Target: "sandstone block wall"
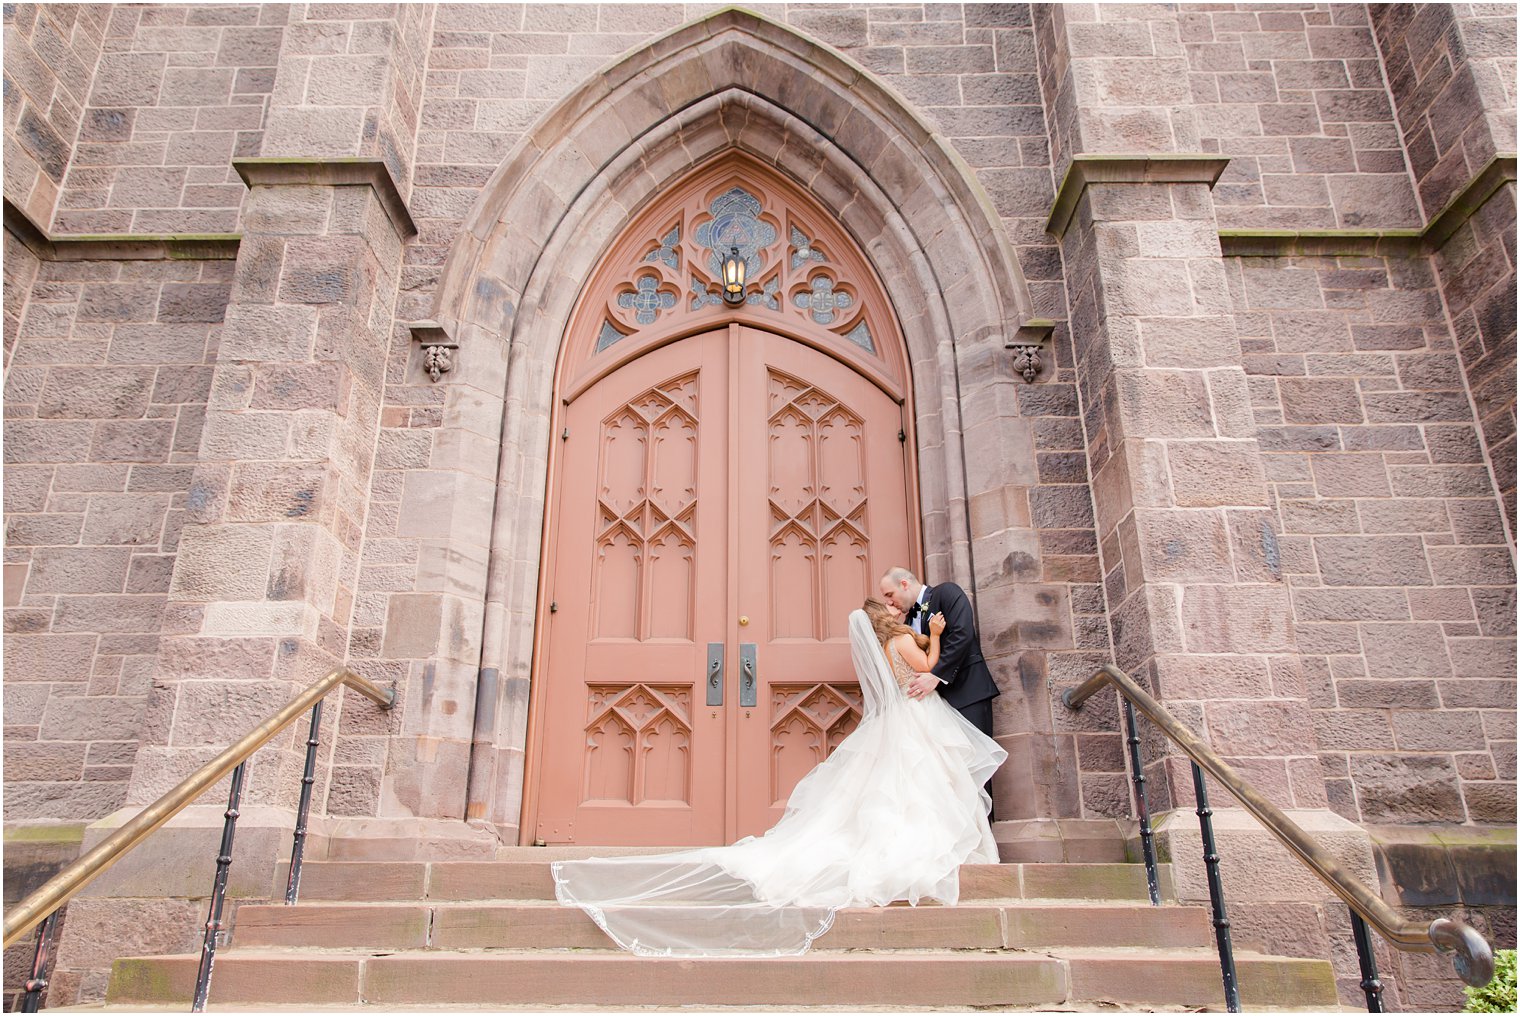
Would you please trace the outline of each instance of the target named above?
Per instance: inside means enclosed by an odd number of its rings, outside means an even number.
[[[1184,59],[1177,20],[1160,8],[1111,6],[1038,9],[1046,104],[1072,125],[1062,144],[1072,148],[1051,230],[1061,236],[1108,608],[1117,663],[1151,683],[1184,720],[1204,731],[1233,763],[1283,806],[1322,807],[1323,785],[1308,745],[1286,734],[1307,717],[1283,581],[1275,556],[1277,531],[1266,517],[1264,471],[1253,425],[1244,411],[1246,384],[1229,304],[1211,185],[1219,172],[1201,152],[1191,108],[1149,104],[1177,87]],[[1171,807],[1192,795],[1186,768],[1163,760],[1165,744],[1150,744],[1157,808]],[[1220,669],[1232,672],[1233,680],[1212,678]]]
[[[229,164],[232,157],[258,154],[289,8],[280,6],[226,5],[191,6],[114,5],[89,9],[110,12],[76,138],[71,143],[72,158],[55,213],[39,221],[63,233],[226,233],[237,231],[244,190]]]
[[[1504,152],[1513,158],[1516,134],[1515,23],[1512,10],[1501,5],[1464,4],[1447,6],[1375,5],[1370,7],[1412,173],[1427,221],[1461,199],[1462,189]],[[1435,264],[1497,486],[1505,505],[1511,544],[1515,537],[1515,184],[1510,180],[1437,251]]]
[[[1502,4],[1372,4],[1367,6],[1385,68],[1388,93],[1394,104],[1408,162],[1426,218],[1435,217],[1496,154],[1513,150],[1516,129],[1515,26],[1513,10]]]
[[[1226,258],[1232,311],[1214,347],[1250,375],[1251,426],[1263,452],[1270,498],[1251,500],[1251,469],[1230,492],[1230,468],[1209,471],[1207,489],[1192,490],[1183,471],[1205,451],[1201,442],[1166,447],[1118,487],[1104,481],[1105,460],[1121,434],[1159,426],[1197,442],[1184,428],[1193,398],[1170,399],[1159,376],[1145,391],[1150,419],[1103,420],[1124,398],[1101,364],[1120,369],[1138,352],[1145,364],[1164,354],[1155,336],[1115,328],[1115,313],[1188,291],[1182,277],[1153,290],[1167,263],[1138,272],[1153,288],[1129,297],[1127,276],[1146,254],[1146,234],[1115,239],[1099,225],[1093,247],[1069,233],[1065,263],[1076,333],[1101,343],[1082,379],[1098,517],[1122,520],[1132,492],[1135,504],[1174,506],[1195,497],[1241,497],[1266,508],[1262,533],[1277,543],[1265,564],[1285,578],[1292,600],[1262,588],[1273,601],[1180,604],[1134,600],[1137,578],[1196,578],[1250,544],[1199,528],[1104,549],[1116,645],[1121,662],[1187,644],[1189,615],[1263,646],[1273,631],[1287,655],[1274,667],[1237,655],[1210,658],[1204,682],[1158,675],[1169,699],[1200,699],[1199,721],[1217,743],[1248,754],[1288,751],[1312,713],[1321,735],[1326,791],[1342,813],[1371,822],[1457,821],[1458,807],[1510,821],[1514,774],[1506,711],[1514,681],[1481,684],[1496,660],[1512,660],[1512,539],[1494,497],[1514,467],[1501,443],[1512,435],[1513,401],[1505,356],[1513,347],[1513,259],[1502,252],[1512,183],[1486,199],[1434,258]],[[1231,160],[1210,195],[1220,229],[1419,228],[1437,213],[1414,189],[1432,167],[1413,163],[1414,107],[1452,90],[1438,150],[1478,172],[1495,150],[1491,125],[1514,115],[1505,89],[1459,90],[1461,81],[1493,77],[1505,30],[1472,7],[1419,16],[1421,89],[1402,65],[1391,92],[1383,80],[1385,54],[1407,44],[1414,8],[1283,5],[1182,8],[1173,30],[1146,8],[1067,6],[1038,9],[1041,68],[1059,168],[1073,151],[1116,151],[1108,125],[1123,122],[1132,150],[1215,150]],[[1362,711],[1350,701],[1393,684],[1351,684],[1340,699],[1327,697],[1332,667],[1355,681],[1389,681],[1398,670],[1446,680],[1444,690]],[[1164,220],[1171,213],[1159,195],[1143,197],[1119,189],[1092,202],[1094,219]],[[1166,70],[1185,63],[1193,102],[1179,112],[1142,105]],[[1415,730],[1440,730],[1470,758],[1423,756]],[[1457,559],[1466,562],[1463,592],[1438,591]],[[1209,700],[1241,724],[1239,738],[1210,718]],[[1125,259],[1105,288],[1104,243]],[[1446,598],[1462,620],[1434,618],[1436,598]],[[1437,55],[1427,26],[1450,24]],[[1440,512],[1420,521],[1404,510],[1419,504]],[[1214,651],[1247,652],[1225,640]],[[1145,561],[1166,546],[1170,560]],[[1188,366],[1205,351],[1193,341]],[[1419,570],[1433,554],[1437,572]]]
[[[1420,224],[1420,214],[1367,11],[1362,4],[1334,4],[1313,8],[1241,4],[1231,8],[1187,9],[1178,16],[1201,149],[1230,155],[1231,162],[1213,192],[1221,227],[1260,228],[1400,227]]]
[[[74,153],[102,48],[110,7],[102,5],[19,5],[5,12],[4,196],[40,224],[50,221]]]
[[[319,5],[292,12],[287,51],[276,72],[260,159],[240,166],[248,186],[243,239],[195,482],[202,502],[170,595],[187,619],[173,645],[197,665],[164,674],[165,686],[153,702],[152,742],[133,789],[144,800],[204,742],[195,716],[217,710],[245,725],[327,670],[345,663],[368,513],[388,344],[394,334],[408,337],[393,315],[402,247],[414,232],[406,213],[395,211],[400,187],[407,185],[414,137],[421,48],[431,22],[431,7],[343,10]],[[355,797],[370,813],[378,809],[381,775],[366,757],[337,753],[329,736],[332,765],[317,796]],[[300,756],[295,751],[276,760],[272,780],[255,781],[252,800],[289,804],[299,787],[287,777]],[[259,682],[241,694],[202,660],[216,645],[244,645],[248,658],[229,676]],[[318,159],[377,159],[382,166],[366,179],[308,168]],[[334,726],[373,732],[375,710],[356,705],[331,718]],[[380,722],[380,730],[397,730],[405,709]]]
[[[41,261],[7,344],[5,451],[5,718],[8,818],[98,819],[121,803],[136,760],[144,705],[160,652],[166,599],[184,522],[232,267],[231,261]],[[7,275],[27,264],[32,254],[14,242],[7,251]]]
[[[1304,258],[1234,259],[1229,280],[1255,417],[1281,532],[1281,554],[1331,806],[1350,819],[1374,823],[1514,821],[1514,577],[1509,548],[1434,272],[1426,258]]]

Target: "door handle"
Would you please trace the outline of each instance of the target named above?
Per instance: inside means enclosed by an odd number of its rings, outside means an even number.
[[[740,645],[741,668],[740,707],[757,707],[757,644],[745,643]]]
[[[706,705],[711,706],[723,706],[724,663],[725,643],[708,643],[708,659],[706,675]]]

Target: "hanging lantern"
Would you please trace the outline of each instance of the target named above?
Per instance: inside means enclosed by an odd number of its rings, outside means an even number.
[[[722,265],[723,285],[723,299],[730,304],[742,303],[744,297],[746,262],[736,246],[730,248],[730,253],[725,257]]]

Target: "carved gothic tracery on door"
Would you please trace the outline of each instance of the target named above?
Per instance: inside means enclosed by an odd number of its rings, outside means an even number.
[[[696,545],[693,522],[697,506],[697,388],[695,375],[688,374],[652,388],[609,415],[603,422],[600,464],[598,554],[594,587],[596,637],[644,640],[654,638],[691,639]]]
[[[772,700],[770,794],[774,806],[783,806],[787,796],[798,781],[827,757],[858,725],[862,712],[862,694],[856,685],[825,683],[786,684],[772,683]]]
[[[636,804],[651,800],[687,802],[690,795],[691,761],[689,753],[691,729],[689,688],[638,684],[592,686],[587,729],[587,757],[583,801],[615,801]]]
[[[596,352],[604,351],[639,330],[725,305],[721,292],[722,260],[734,248],[746,262],[746,305],[784,317],[803,318],[826,328],[870,354],[877,354],[870,315],[859,299],[850,269],[830,256],[831,241],[818,239],[819,227],[804,214],[773,200],[768,207],[761,187],[736,183],[709,200],[699,195],[680,208],[621,267],[622,281],[612,289],[597,336]]]
[[[628,348],[628,340],[690,329],[734,314],[721,295],[722,262],[736,248],[746,267],[742,317],[758,326],[804,331],[825,338],[843,358],[873,362],[881,378],[902,378],[905,373],[894,316],[874,275],[833,219],[783,180],[745,170],[730,160],[673,189],[672,196],[640,214],[639,223],[605,255],[577,310],[571,334],[590,337],[589,345],[570,357],[581,364]]]
[[[771,517],[771,588],[776,599],[771,613],[775,638],[847,638],[847,612],[858,604],[859,592],[870,588],[863,421],[826,391],[775,370],[769,372],[768,498]]]

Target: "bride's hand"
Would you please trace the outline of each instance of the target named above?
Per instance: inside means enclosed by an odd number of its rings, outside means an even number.
[[[945,618],[942,612],[937,612],[929,618],[928,627],[930,635],[939,635],[945,630],[947,623]]]

